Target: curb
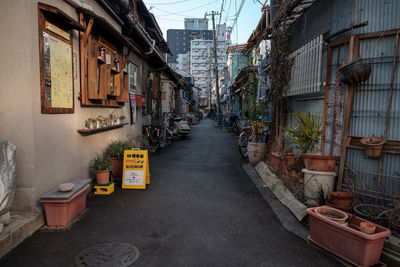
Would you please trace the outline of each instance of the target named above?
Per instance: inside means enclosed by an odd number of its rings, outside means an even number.
[[[281,203],[273,194],[268,188],[267,186],[253,167],[249,164],[245,164],[241,166],[251,180],[252,180],[263,197],[268,203],[271,208],[281,223],[283,228],[296,235],[302,239],[308,242],[309,231],[304,228],[286,207],[281,204]]]

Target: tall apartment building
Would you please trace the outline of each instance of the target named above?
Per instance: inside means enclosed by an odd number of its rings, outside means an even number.
[[[185,18],[184,21],[184,25],[186,30],[208,30],[208,19],[204,18]]]
[[[172,64],[177,63],[177,58],[178,54],[187,54],[190,50],[190,42],[197,39],[206,40],[213,40],[213,30],[202,30],[180,29],[167,29],[167,42],[170,49],[172,55],[168,55],[167,62]]]
[[[194,78],[194,85],[202,90],[204,94],[208,94],[208,90],[210,89],[212,80],[215,78],[214,69],[214,45],[213,40],[192,40],[191,42],[190,59],[190,69],[191,73]],[[225,37],[227,37],[226,24],[219,24],[216,29],[217,45],[217,53],[218,73],[219,77],[224,77],[223,70],[227,60],[226,55],[226,47],[230,40]]]

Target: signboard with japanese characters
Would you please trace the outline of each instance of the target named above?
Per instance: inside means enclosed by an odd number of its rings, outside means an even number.
[[[122,186],[123,189],[146,189],[146,185],[150,183],[149,164],[148,157],[148,150],[125,150],[124,153],[123,171]]]

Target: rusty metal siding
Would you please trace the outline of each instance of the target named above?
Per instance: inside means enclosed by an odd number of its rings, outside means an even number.
[[[350,135],[363,137],[370,136],[384,137],[386,115],[388,104],[395,46],[395,36],[361,40],[359,52],[360,58],[372,64],[372,70],[370,78],[365,82],[357,86],[354,96],[353,111],[351,115],[351,120]],[[383,153],[381,159],[371,159],[365,158],[363,150],[348,147],[346,164],[360,174],[352,180],[357,184],[358,189],[367,194],[383,199],[391,199],[400,197],[400,154],[391,152]],[[395,74],[394,90],[390,123],[387,139],[400,140],[400,57],[397,57],[397,68]],[[380,172],[379,161],[382,161],[382,172]],[[373,32],[381,28],[372,28]],[[397,7],[400,12],[400,5]]]
[[[400,28],[400,21],[399,17],[400,9],[400,1],[396,0],[354,0],[353,20],[355,24],[362,23],[360,22],[368,21],[369,23],[367,26],[359,28],[355,30],[355,34],[367,33]]]

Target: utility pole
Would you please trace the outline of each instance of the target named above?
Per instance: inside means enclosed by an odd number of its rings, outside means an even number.
[[[217,12],[213,11],[211,12],[213,27],[213,42],[214,52],[213,50],[214,58],[214,70],[216,82],[216,97],[217,117],[217,125],[220,126],[221,119],[220,112],[220,107],[219,88],[218,68],[217,49],[217,39],[215,25],[215,15],[221,15]],[[206,15],[207,17],[207,12]]]

